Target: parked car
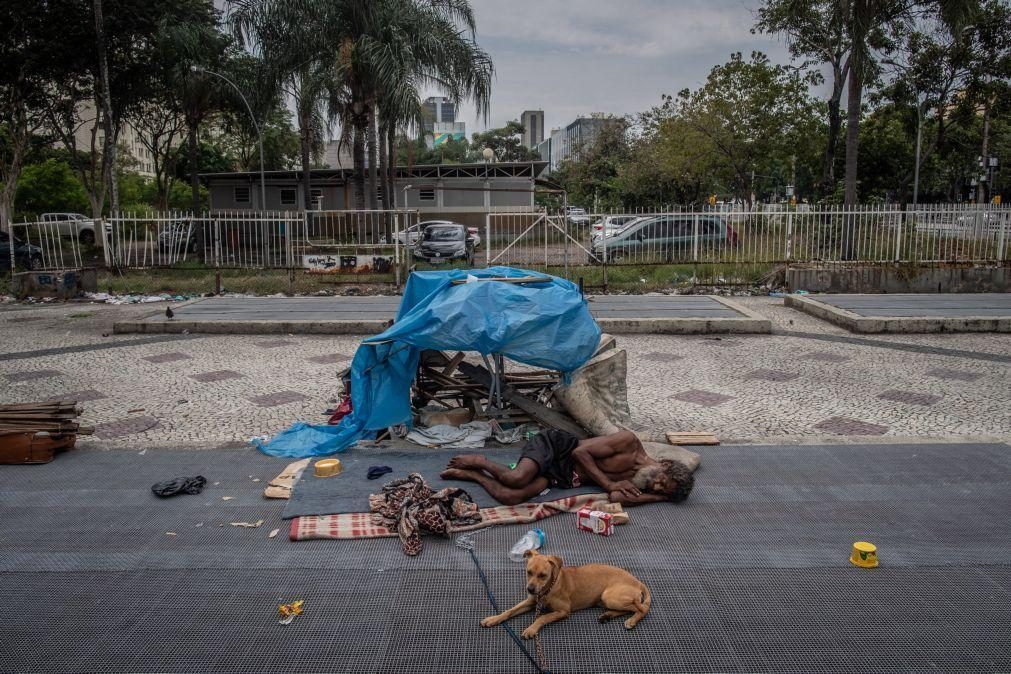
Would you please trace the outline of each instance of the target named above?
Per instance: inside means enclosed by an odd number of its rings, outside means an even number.
[[[421,239],[425,228],[431,225],[442,224],[459,224],[446,220],[431,220],[418,223],[398,232],[395,237],[401,245],[415,247]],[[473,240],[475,249],[480,246],[481,239],[478,227],[468,227],[467,229],[470,236]],[[385,244],[385,238],[381,241]]]
[[[42,266],[43,262],[42,248],[26,243],[14,236],[14,250],[15,266],[27,270],[35,269]],[[0,272],[6,273],[11,267],[10,245],[11,241],[10,234],[0,230]]]
[[[437,263],[447,260],[466,260],[469,265],[473,264],[475,245],[465,226],[455,223],[438,222],[425,227],[420,241],[414,253],[415,257],[433,263]]]
[[[164,226],[158,237],[159,250],[163,253],[176,253],[181,255],[183,252],[196,253],[198,245],[197,236],[197,221],[190,219],[179,219],[171,222]]]
[[[619,216],[606,216],[592,226],[591,237],[591,243],[595,243],[604,236],[612,236],[640,218],[642,216],[626,215]]]
[[[86,245],[93,245],[96,240],[96,228],[94,220],[82,214],[74,213],[46,213],[41,215],[40,220],[44,223],[51,224],[53,232],[62,237],[72,237]]]
[[[565,213],[568,223],[580,226],[587,226],[591,224],[591,219],[583,208],[571,206],[565,208]]]
[[[602,238],[592,245],[590,262],[606,259],[612,263],[628,257],[641,258],[661,255],[690,254],[695,236],[695,222],[698,221],[698,235],[700,247],[734,245],[738,238],[737,234],[722,217],[705,214],[697,215],[686,214],[682,215],[664,215],[645,217],[633,222],[612,236]]]

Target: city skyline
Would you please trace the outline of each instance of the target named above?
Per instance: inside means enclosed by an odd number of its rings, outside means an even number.
[[[474,0],[478,43],[490,53],[496,69],[488,121],[478,117],[472,103],[460,104],[457,118],[466,122],[470,133],[503,126],[507,121],[519,119],[523,110],[545,110],[545,133],[597,112],[619,115],[635,114],[660,103],[662,94],[673,94],[686,87],[695,88],[702,84],[712,67],[728,61],[732,52],[764,51],[774,62],[785,63],[790,60],[785,44],[772,36],[751,34],[757,2],[737,0],[688,1],[674,4],[656,0],[630,0],[620,3],[586,0],[575,5],[557,0],[517,0],[507,5],[491,0]],[[434,89],[424,95],[442,95]]]

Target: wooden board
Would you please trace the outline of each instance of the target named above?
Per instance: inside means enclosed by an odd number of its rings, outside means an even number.
[[[667,432],[666,437],[669,444],[674,445],[720,445],[718,437],[711,433],[697,432],[684,432],[680,433],[674,432]]]
[[[586,439],[589,435],[578,423],[569,416],[559,411],[547,407],[534,400],[519,393],[508,385],[504,385],[502,391],[502,398],[531,416],[543,425],[570,433],[580,439]],[[491,385],[491,375],[485,367],[463,362],[458,367],[460,372],[470,380],[480,384],[486,389]]]

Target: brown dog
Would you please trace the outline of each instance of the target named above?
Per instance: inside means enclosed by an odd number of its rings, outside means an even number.
[[[532,610],[539,602],[543,602],[543,614],[521,633],[524,639],[531,639],[547,624],[567,618],[573,612],[598,605],[608,609],[599,618],[600,623],[628,613],[633,613],[623,624],[630,630],[648,613],[651,603],[650,592],[644,584],[625,570],[608,565],[592,564],[576,567],[563,567],[562,558],[542,555],[535,550],[526,551],[527,598],[503,613],[483,619],[480,626],[493,627],[515,616]]]

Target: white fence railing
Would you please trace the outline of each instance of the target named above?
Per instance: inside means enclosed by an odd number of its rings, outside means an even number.
[[[487,263],[560,267],[581,264],[761,264],[821,262],[838,263],[884,263],[903,262],[923,264],[960,263],[999,264],[1011,260],[1011,209],[1006,206],[944,206],[896,207],[789,207],[783,210],[738,210],[584,213],[551,216],[546,213],[491,213],[486,216]]]
[[[842,207],[801,205],[774,209],[682,211],[678,210],[598,213],[487,212],[484,227],[470,227],[474,250],[463,263],[561,269],[581,265],[767,265],[789,263],[820,263],[1006,264],[1011,262],[1011,208],[1005,206],[950,205]],[[10,266],[50,270],[104,265],[111,268],[200,267],[256,269],[307,268],[326,273],[399,273],[403,265],[419,263],[412,250],[421,235],[418,211],[241,211],[118,213],[95,228],[101,233],[93,245],[60,229],[60,223],[38,221],[13,225],[14,239],[0,240],[0,257],[10,257]]]

